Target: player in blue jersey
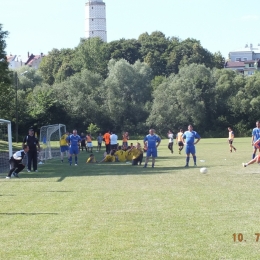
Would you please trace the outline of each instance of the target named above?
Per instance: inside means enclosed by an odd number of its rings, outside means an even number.
[[[72,164],[72,155],[75,155],[75,165],[76,167],[78,163],[78,159],[77,156],[79,152],[79,145],[81,141],[81,137],[77,134],[77,130],[74,129],[72,134],[67,137],[67,141],[69,145],[70,149],[69,150],[70,155],[69,159],[70,167]]]
[[[188,131],[185,131],[185,132],[182,137],[182,141],[184,145],[186,145],[185,149],[186,153],[186,163],[185,167],[188,167],[189,165],[190,154],[192,154],[194,162],[194,166],[196,166],[196,154],[195,145],[199,142],[201,138],[197,132],[193,131],[193,126],[191,125],[188,126]],[[197,139],[196,141],[194,140]]]
[[[157,156],[157,148],[159,145],[161,141],[161,139],[155,134],[155,130],[154,129],[150,129],[149,131],[149,135],[146,136],[143,141],[145,146],[147,147],[146,158],[144,166],[144,168],[146,168],[150,157],[152,156],[152,166],[154,169],[155,159]]]
[[[260,138],[260,121],[256,121],[256,129],[255,127],[252,131],[252,142],[253,150],[252,159],[254,159],[256,154],[257,148],[258,147],[253,144]]]

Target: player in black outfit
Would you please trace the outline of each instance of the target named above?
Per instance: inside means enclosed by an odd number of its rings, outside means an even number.
[[[33,161],[33,170],[37,172],[37,146],[40,152],[40,147],[38,139],[36,138],[34,134],[34,131],[31,127],[29,130],[29,134],[25,137],[23,141],[23,145],[26,144],[29,146],[29,150],[27,154],[28,162],[27,167],[27,171],[30,172],[31,170],[31,164]]]

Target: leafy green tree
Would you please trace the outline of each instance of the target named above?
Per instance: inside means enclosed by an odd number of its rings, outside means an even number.
[[[96,124],[90,123],[90,125],[88,127],[86,132],[92,134],[90,135],[96,134],[101,131],[100,130],[100,129]]]
[[[73,68],[76,72],[80,72],[82,70],[86,69],[95,73],[97,73],[101,75],[105,78],[107,75],[107,65],[109,58],[109,53],[107,50],[107,45],[100,38],[96,37],[95,38],[85,39],[87,40],[82,39],[80,43],[75,49],[75,56],[72,62],[73,66]]]
[[[43,86],[36,86],[32,91],[28,93],[27,98],[29,115],[36,121],[38,125],[46,125],[55,123],[60,122],[61,118],[62,119],[61,115],[63,114],[61,109],[59,105],[59,101],[55,95],[54,94],[54,89],[50,86],[46,84],[41,85]]]
[[[207,67],[212,68],[216,67],[219,68],[224,68],[224,59],[219,52],[214,54],[210,53],[207,49],[203,48],[199,40],[189,38],[183,41],[179,41],[175,39],[172,40],[169,47],[167,51],[168,55],[167,56],[167,65],[166,67],[168,75],[171,73],[178,73],[180,68],[184,67],[184,66],[192,64],[192,63],[203,64]]]
[[[159,85],[163,83],[164,80],[166,80],[166,77],[162,76],[155,76],[153,80],[151,82],[152,90],[155,90]]]
[[[141,45],[137,40],[133,39],[125,40],[127,39],[121,39],[117,41],[113,41],[107,44],[107,48],[110,54],[110,59],[118,60],[123,59],[127,60],[130,64],[133,64],[138,60],[142,58],[140,53],[140,49]]]
[[[260,116],[259,106],[260,102],[260,73],[258,72],[251,76],[245,78],[238,74],[235,78],[235,84],[238,85],[236,94],[233,95],[232,99],[231,113],[236,119],[234,124],[240,135],[244,135],[245,133],[250,134],[247,129],[252,130],[252,126],[253,128],[256,120],[259,120]]]
[[[142,56],[142,57],[141,61],[145,61],[152,69],[153,73],[154,76],[165,75],[166,73],[166,68],[167,62],[165,53],[168,48],[170,42],[168,38],[167,39],[163,33],[159,31],[155,31],[150,34],[146,33],[141,34],[138,39],[141,45],[140,52]]]
[[[22,89],[25,90],[29,88],[33,89],[35,87],[43,82],[43,80],[39,71],[35,69],[28,66],[23,66],[15,70],[13,70],[14,76],[14,78],[18,77],[18,82],[16,82],[18,89]]]
[[[11,77],[10,73],[8,69],[8,63],[7,63],[5,50],[6,46],[6,42],[5,40],[8,35],[8,32],[3,30],[3,27],[1,23],[0,25],[0,90],[2,94],[0,96],[0,109],[1,117],[6,119],[10,118],[10,114],[9,112],[11,107],[10,100],[13,100],[14,96],[14,91],[11,85]]]
[[[214,119],[214,114],[216,107],[215,94],[214,85],[212,81],[212,74],[210,70],[203,65],[191,64],[191,65],[183,67],[180,71],[178,75],[172,75],[160,84],[154,92],[154,99],[151,111],[147,123],[150,127],[155,127],[162,133],[166,131],[170,128],[177,129],[181,126],[185,126],[191,123],[196,125],[196,128],[205,131],[210,128],[210,125]]]
[[[215,121],[214,121],[212,126],[219,132],[224,131],[223,135],[226,134],[226,127],[235,125],[239,118],[235,113],[235,104],[236,102],[234,98],[237,94],[240,89],[243,89],[245,84],[244,77],[235,73],[235,72],[231,70],[221,69],[215,69],[213,72],[213,76],[215,83],[215,92],[217,104]]]
[[[138,61],[133,65],[124,60],[116,61],[111,60],[109,64],[109,76],[105,81],[105,85],[107,88],[107,102],[109,110],[109,115],[113,123],[115,131],[116,130],[128,129],[130,131],[136,131],[136,128],[141,129],[148,115],[148,111],[146,109],[146,103],[150,101],[151,97],[151,88],[150,83],[152,75],[151,69],[145,64]]]
[[[54,49],[48,53],[48,55],[43,58],[41,64],[40,62],[39,70],[43,79],[43,82],[52,85],[56,82],[60,82],[71,76],[75,73],[74,69],[72,67],[72,61],[74,57],[75,51],[75,50],[67,48],[68,49],[64,49],[58,50],[59,49]]]
[[[103,81],[102,77],[98,74],[87,70],[83,70],[82,72],[74,75],[61,83],[57,83],[53,85],[54,95],[59,101],[60,105],[64,111],[64,115],[69,115],[69,119],[66,123],[70,128],[85,129],[91,122],[100,126],[99,122],[103,119],[102,115],[103,115],[102,111],[104,102],[102,94],[103,92]]]

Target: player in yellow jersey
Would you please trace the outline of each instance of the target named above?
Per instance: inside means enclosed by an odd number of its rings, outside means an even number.
[[[232,131],[231,127],[228,127],[229,134],[228,141],[229,142],[230,152],[232,152],[232,147],[234,150],[235,152],[236,150],[237,149],[233,146],[234,134],[233,129]]]
[[[115,156],[114,155],[115,151],[113,150],[111,150],[109,154],[104,153],[106,154],[104,154],[104,158],[101,162],[100,160],[100,163],[105,162],[115,162]]]
[[[184,146],[182,139],[183,134],[183,130],[181,129],[180,129],[176,136],[176,144],[178,144],[179,148],[179,154],[181,154],[181,152]]]
[[[133,155],[131,147],[130,149],[127,149],[126,152],[126,161],[131,161],[132,163]]]
[[[89,157],[86,162],[87,163],[97,163],[97,160],[96,160],[94,155],[92,154],[91,153]]]
[[[119,146],[117,151],[115,152],[116,160],[117,161],[121,162],[125,162],[126,160],[126,151],[122,150],[122,148],[123,147]]]
[[[69,135],[69,133],[67,130],[65,134],[61,136],[60,141],[60,146],[61,158],[61,162],[63,162],[64,153],[66,154],[69,159],[69,147],[67,141],[68,140],[66,140]]]
[[[143,158],[143,151],[139,142],[138,144],[137,142],[136,146],[131,149],[132,155],[133,155],[132,158],[132,165],[139,165],[137,164],[141,165]]]

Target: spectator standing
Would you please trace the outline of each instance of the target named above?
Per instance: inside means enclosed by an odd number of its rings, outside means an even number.
[[[110,131],[108,131],[104,134],[103,139],[105,143],[106,149],[106,153],[109,154],[110,152]]]
[[[122,136],[122,146],[128,147],[128,144],[129,136],[128,132],[124,132]]]
[[[86,137],[87,143],[87,148],[88,152],[92,153],[93,146],[92,141],[92,136],[89,134],[88,133]]]
[[[86,137],[83,132],[82,134],[81,132],[81,137],[80,135],[81,139],[81,149],[83,152],[84,148],[87,153],[86,141]]]
[[[111,132],[110,139],[110,149],[113,150],[117,150],[118,142],[118,137],[115,133]]]
[[[101,145],[102,145],[103,138],[101,133],[99,133],[99,136],[97,138],[97,151],[98,153],[101,149]]]

